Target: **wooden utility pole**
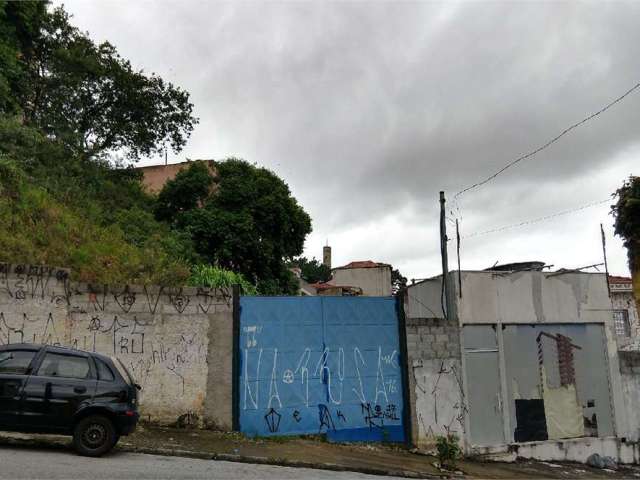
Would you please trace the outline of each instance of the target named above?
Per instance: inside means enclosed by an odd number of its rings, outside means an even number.
[[[460,248],[460,238],[459,223],[456,217],[456,236],[457,244],[456,242],[457,254],[458,277],[458,282],[459,298],[462,298],[462,288],[461,271]]]
[[[448,277],[448,261],[447,242],[448,240],[446,230],[446,212],[445,205],[446,203],[444,191],[440,191],[439,197],[440,199],[440,238],[442,267],[442,286],[441,301],[444,318],[447,320],[450,312],[450,293]]]
[[[611,297],[611,289],[609,281],[609,275],[607,259],[606,248],[606,241],[605,234],[602,222],[600,225],[601,233],[601,237],[603,253],[605,270],[607,289],[610,299]]]

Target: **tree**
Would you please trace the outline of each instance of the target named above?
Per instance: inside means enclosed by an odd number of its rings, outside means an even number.
[[[331,269],[316,259],[315,257],[310,260],[303,256],[291,261],[291,266],[297,265],[300,269],[302,278],[310,283],[327,282],[331,277]]]
[[[287,184],[270,171],[237,159],[230,159],[215,163],[213,173],[204,162],[196,162],[188,168],[178,173],[175,178],[167,183],[159,194],[156,212],[157,218],[171,222],[176,229],[189,233],[198,253],[210,264],[240,273],[257,287],[260,294],[297,294],[297,282],[287,267],[287,263],[302,252],[305,238],[311,230],[311,222],[308,215],[292,196]]]
[[[398,269],[392,269],[391,277],[392,287],[392,293],[395,297],[402,289],[406,288],[407,284],[407,278],[402,275]]]
[[[26,2],[24,6],[15,5],[23,2],[0,3],[4,15],[0,19],[0,29],[10,34],[0,50],[0,61],[9,73],[0,79],[0,96],[8,89],[12,101],[4,100],[4,110],[8,112],[17,105],[26,124],[38,128],[49,137],[60,140],[74,154],[92,158],[99,157],[107,152],[119,151],[126,157],[131,159],[164,151],[169,145],[176,153],[184,146],[197,120],[192,114],[193,106],[189,101],[189,94],[154,74],[146,75],[143,71],[134,69],[129,61],[122,58],[113,45],[106,42],[96,45],[89,37],[70,24],[68,15],[61,6],[48,12],[44,3]],[[18,63],[10,61],[13,49],[17,49]]]
[[[94,45],[89,38],[70,25],[66,13],[61,9],[50,11],[47,3],[36,1],[11,2],[0,0],[0,218],[6,229],[0,229],[0,261],[58,264],[70,267],[76,280],[103,283],[147,282],[168,285],[182,285],[191,276],[190,267],[203,262],[187,232],[172,230],[168,223],[156,220],[154,213],[155,198],[146,193],[141,184],[141,173],[117,159],[107,157],[114,149],[132,155],[163,150],[167,141],[177,149],[186,139],[194,122],[187,94],[158,78],[135,71],[109,44]]]
[[[27,86],[27,79],[24,58],[32,51],[34,42],[39,36],[40,29],[47,14],[47,3],[38,1],[20,1],[22,2],[0,0],[0,113],[11,115],[18,114],[20,110],[19,98],[24,97]]]
[[[194,162],[190,167],[182,171],[173,179],[167,182],[160,192],[158,196],[156,207],[156,215],[159,220],[173,222],[179,214],[196,208],[204,204],[210,193],[214,182],[214,177],[205,162]]]
[[[612,213],[615,219],[614,227],[616,235],[620,236],[623,240],[624,245],[627,249],[629,268],[633,275],[634,281],[634,290],[636,293],[636,298],[640,298],[640,177],[632,176],[614,193],[617,198],[616,204],[612,206]]]

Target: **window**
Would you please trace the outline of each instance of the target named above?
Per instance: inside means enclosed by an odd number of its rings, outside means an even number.
[[[94,357],[97,366],[98,376],[100,380],[107,381],[113,381],[115,378],[113,373],[110,367],[106,363],[99,359]]]
[[[12,374],[23,375],[28,373],[28,368],[36,353],[35,351],[16,350],[12,351],[4,351],[0,352],[0,374]]]
[[[89,376],[90,369],[87,357],[84,357],[47,353],[38,371],[37,375],[42,376],[52,376],[59,377],[83,379]]]
[[[613,314],[615,326],[616,333],[618,336],[622,336],[629,337],[631,333],[630,328],[628,310],[614,310]]]
[[[110,357],[123,379],[130,385],[134,385],[134,380],[132,376],[129,371],[121,360],[115,357]]]

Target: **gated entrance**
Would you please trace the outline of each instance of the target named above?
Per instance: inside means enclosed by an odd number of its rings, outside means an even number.
[[[240,297],[239,363],[236,401],[240,431],[246,434],[263,436],[326,433],[328,438],[335,441],[405,441],[403,380],[401,366],[402,358],[399,340],[399,322],[395,299],[384,297]]]

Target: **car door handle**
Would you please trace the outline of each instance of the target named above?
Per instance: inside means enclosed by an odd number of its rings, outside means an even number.
[[[87,388],[83,386],[78,386],[74,387],[74,392],[80,394],[85,393],[87,390]]]

